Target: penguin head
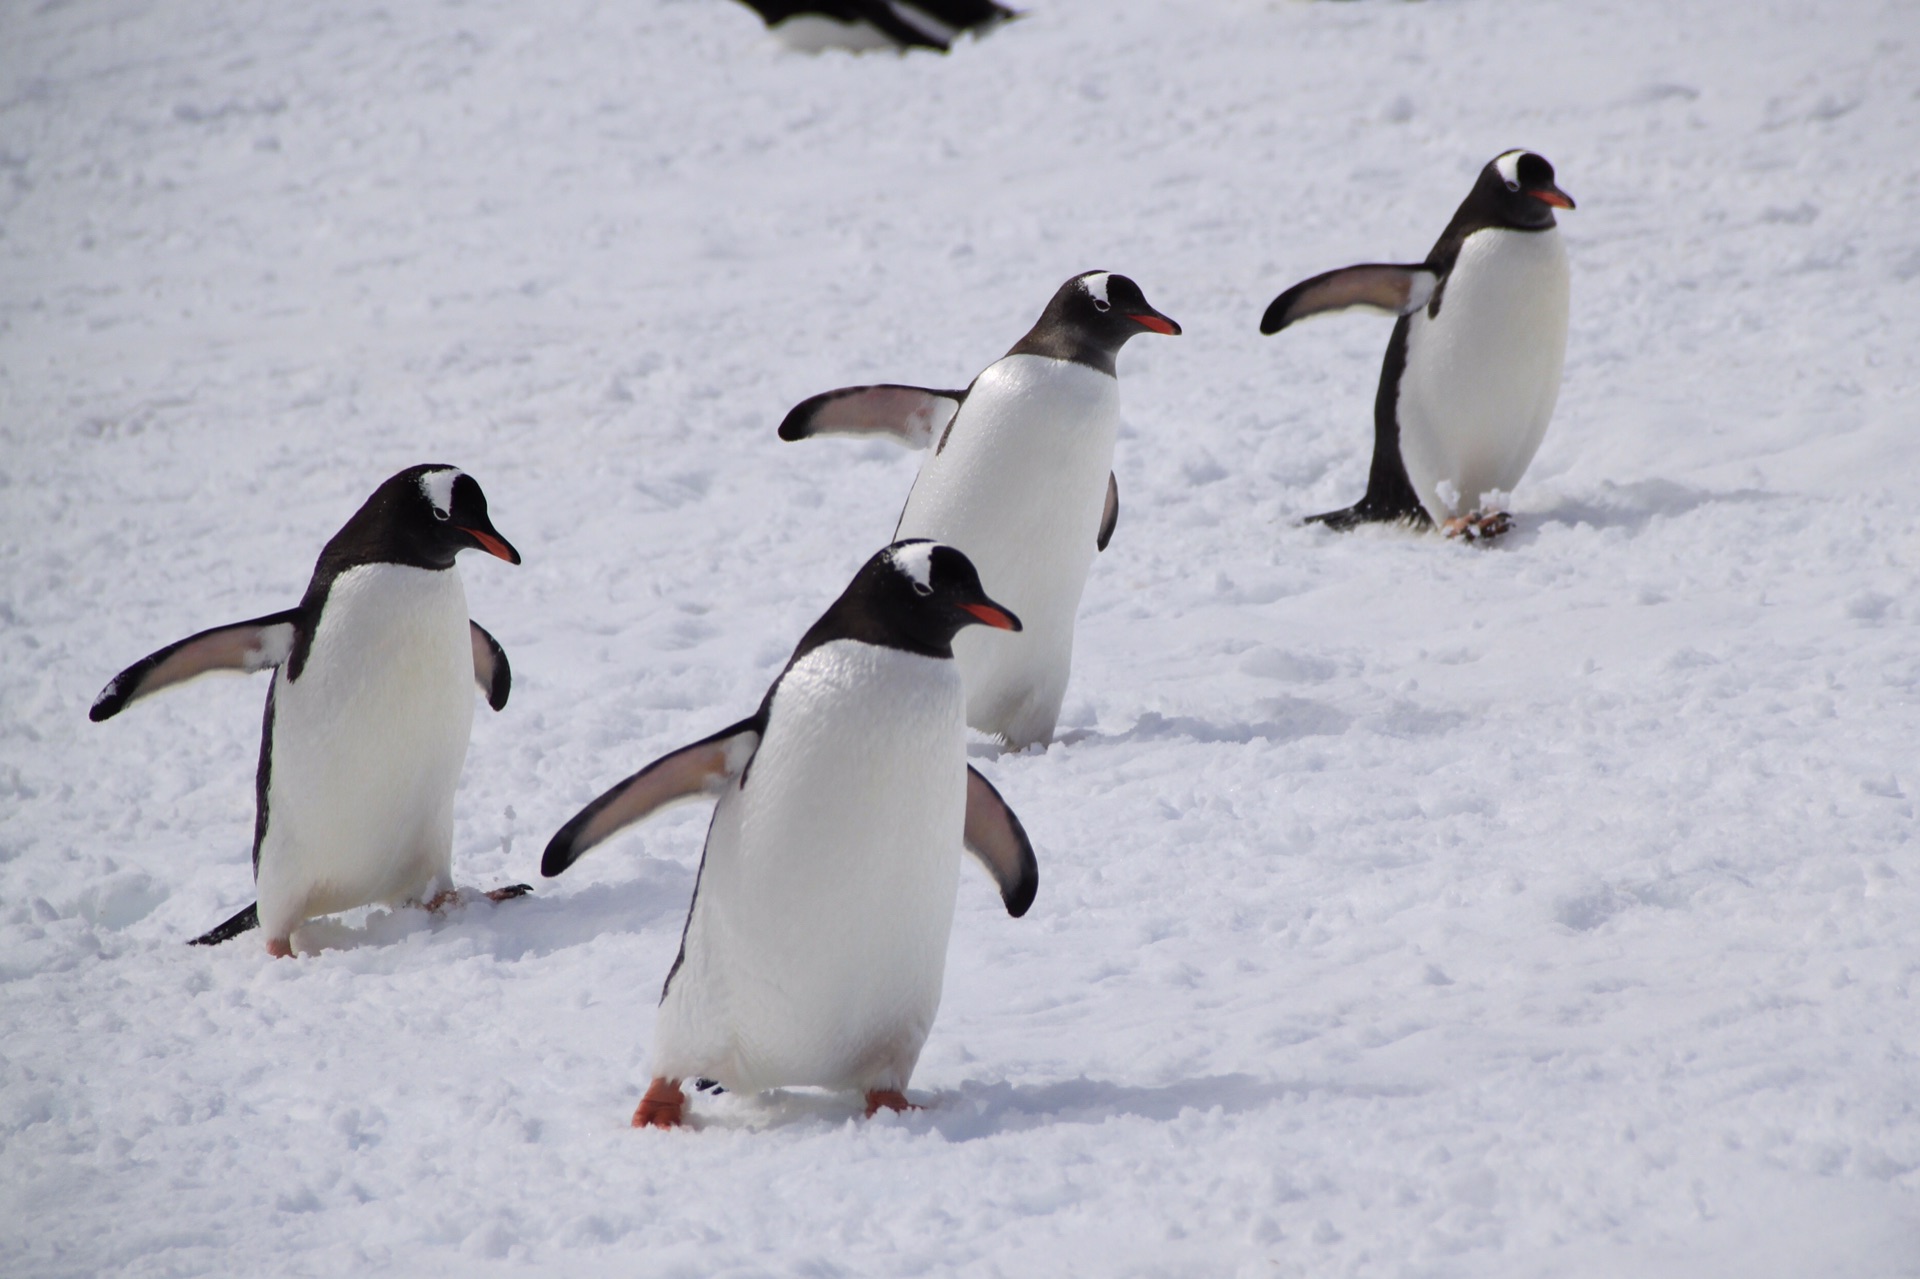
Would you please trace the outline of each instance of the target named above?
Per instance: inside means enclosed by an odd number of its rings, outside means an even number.
[[[1086,364],[1109,374],[1115,374],[1115,356],[1126,340],[1143,331],[1177,336],[1181,326],[1148,304],[1137,284],[1125,276],[1103,271],[1090,271],[1074,277],[1061,285],[1032,329],[1008,351],[1010,355],[1029,354]]]
[[[1023,627],[1016,615],[986,595],[972,562],[959,550],[924,539],[907,539],[880,550],[863,565],[844,592],[807,633],[796,652],[796,657],[825,642],[848,639],[940,658],[952,657],[951,639],[964,627],[977,624],[1017,632]]]
[[[1487,164],[1477,180],[1474,197],[1486,206],[1492,220],[1505,225],[1528,229],[1544,228],[1555,224],[1554,209],[1574,209],[1574,200],[1556,186],[1553,166],[1543,156],[1521,149],[1506,151]]]
[[[427,501],[432,525],[423,525],[446,551],[449,562],[460,549],[479,549],[515,565],[521,564],[521,556],[493,527],[488,516],[487,501],[478,483],[465,473],[451,466],[419,467],[418,488]]]
[[[883,562],[891,574],[882,574],[883,589],[895,609],[922,619],[928,632],[944,630],[947,640],[967,625],[981,624],[1018,633],[1023,627],[1016,615],[987,597],[973,563],[955,548],[926,539],[909,539],[891,544],[874,561]]]
[[[1099,270],[1082,273],[1061,286],[1047,308],[1047,315],[1057,315],[1060,320],[1081,328],[1107,348],[1116,350],[1129,338],[1143,331],[1176,336],[1182,332],[1179,324],[1150,306],[1136,282],[1123,275]]]
[[[486,499],[477,482],[454,466],[427,464],[406,468],[383,483],[329,544],[323,558],[331,558],[341,567],[361,563],[393,563],[436,569],[451,567],[459,550],[479,549],[518,566],[521,555],[498,533],[489,520]]]

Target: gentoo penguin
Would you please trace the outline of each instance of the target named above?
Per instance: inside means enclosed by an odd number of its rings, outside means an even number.
[[[946,53],[960,33],[971,31],[976,37],[1017,14],[991,0],[741,0],[760,15],[776,36],[791,48],[807,53],[832,48],[853,50],[926,48]]]
[[[1121,275],[1092,270],[1061,285],[1032,329],[963,391],[890,385],[845,388],[813,396],[790,411],[778,430],[784,440],[827,434],[887,434],[912,447],[931,446],[897,524],[895,538],[928,537],[963,550],[1027,625],[1016,642],[972,634],[959,636],[954,645],[967,689],[967,723],[1017,749],[1051,741],[1069,678],[1075,617],[1094,554],[1106,548],[1118,518],[1118,486],[1111,470],[1119,419],[1116,355],[1126,340],[1143,331],[1177,336],[1180,326],[1150,306],[1133,280]]]
[[[1440,524],[1449,536],[1492,537],[1510,528],[1510,515],[1484,505],[1510,494],[1536,453],[1556,403],[1565,351],[1569,300],[1568,265],[1553,210],[1575,208],[1573,200],[1556,186],[1550,162],[1525,150],[1510,150],[1489,162],[1422,264],[1368,264],[1331,271],[1296,284],[1274,300],[1263,316],[1260,330],[1269,335],[1311,315],[1358,306],[1398,315],[1386,354],[1375,402],[1375,447],[1366,495],[1350,508],[1309,517],[1339,530],[1374,520]]]
[[[966,757],[962,684],[951,658],[955,633],[972,624],[1018,632],[1021,621],[985,594],[973,565],[958,550],[920,539],[894,543],[871,558],[802,639],[754,715],[661,758],[607,791],[559,829],[544,852],[542,875],[557,876],[590,848],[671,801],[717,795],[678,956],[665,980],[657,1020],[651,1083],[632,1126],[674,1127],[681,1122],[686,1078],[747,1092],[794,1085],[865,1091],[867,1110],[908,1108],[903,1093],[938,1007],[963,845],[987,865],[1012,916],[1024,914],[1038,889],[1036,860],[1020,822]]]
[[[506,704],[510,687],[510,664],[495,638],[470,619],[455,556],[475,547],[517,565],[521,556],[489,523],[485,497],[475,480],[452,466],[421,464],[385,480],[322,550],[302,601],[290,610],[201,632],[153,653],[116,676],[97,696],[89,716],[98,723],[156,691],[213,670],[274,671],[267,698],[257,777],[253,861],[258,901],[193,942],[215,945],[258,925],[271,955],[289,956],[291,931],[307,919],[374,903],[439,903],[450,893],[454,794],[469,740],[473,711],[470,684],[475,682],[496,711]],[[527,891],[517,886],[490,894],[497,898]]]

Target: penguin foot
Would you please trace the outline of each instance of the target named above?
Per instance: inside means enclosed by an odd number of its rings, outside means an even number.
[[[656,1077],[651,1081],[647,1091],[632,1117],[631,1126],[635,1128],[655,1127],[663,1129],[683,1127],[683,1111],[686,1099],[677,1080],[670,1080],[664,1077]]]
[[[281,938],[269,938],[266,942],[266,948],[270,956],[276,958],[284,958],[291,957],[293,953],[289,939]]]
[[[872,1118],[882,1108],[898,1113],[921,1110],[925,1108],[912,1103],[899,1090],[868,1090],[865,1095],[866,1106],[865,1117]]]
[[[457,888],[450,888],[419,904],[422,909],[432,913],[437,913],[447,908],[458,905],[466,898],[466,892]],[[481,895],[487,900],[497,903],[529,895],[533,891],[530,885],[522,883],[491,890]]]
[[[1469,542],[1482,542],[1489,541],[1511,530],[1513,523],[1512,515],[1503,511],[1477,511],[1448,521],[1442,527],[1447,538],[1461,538]]]

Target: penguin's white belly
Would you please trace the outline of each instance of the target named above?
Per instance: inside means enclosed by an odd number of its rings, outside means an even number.
[[[975,628],[962,631],[952,645],[967,689],[967,723],[1019,746],[1051,739],[1070,671],[1074,622],[1095,550],[1115,448],[1119,410],[1116,378],[1084,365],[1040,356],[1014,355],[996,363],[978,377],[947,435],[946,447],[924,463],[903,513],[896,537],[927,537],[958,548],[974,563],[987,594],[1016,612],[1024,626],[1019,634]]]
[[[381,564],[351,569],[334,579],[300,677],[291,680],[284,665],[275,676],[267,829],[261,845],[258,872],[260,920],[269,937],[282,937],[304,919],[372,903],[405,900],[450,884],[453,800],[470,735],[473,711],[473,663],[466,599],[458,573]]]
[[[744,778],[722,794],[712,822],[678,967],[670,978],[659,1011],[652,1073],[670,1078],[709,1077],[741,1092],[802,1085],[866,1089],[904,1088],[938,1009],[962,852],[966,770],[961,680],[952,663],[852,641],[834,641],[813,651],[784,676],[771,706],[767,731]]]
[[[1529,232],[1494,229],[1469,235],[1443,289],[1439,316],[1429,319],[1424,309],[1411,318],[1398,402],[1400,452],[1414,491],[1436,523],[1474,511],[1489,492],[1511,493],[1536,453],[1553,412],[1560,386],[1568,326],[1569,280],[1565,248],[1557,229]]]

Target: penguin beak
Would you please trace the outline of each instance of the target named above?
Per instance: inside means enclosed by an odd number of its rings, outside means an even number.
[[[1574,200],[1555,186],[1550,185],[1543,188],[1531,188],[1526,193],[1553,207],[1571,210],[1576,207]]]
[[[1127,313],[1127,318],[1148,330],[1163,335],[1180,335],[1182,331],[1181,327],[1171,319],[1157,312],[1150,311],[1143,313]]]
[[[456,525],[459,530],[473,539],[479,548],[516,566],[522,563],[520,553],[490,528],[485,530]]]
[[[958,607],[982,623],[995,628],[1015,632],[1022,631],[1022,625],[1017,617],[1009,612],[990,603],[963,603]]]

